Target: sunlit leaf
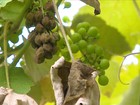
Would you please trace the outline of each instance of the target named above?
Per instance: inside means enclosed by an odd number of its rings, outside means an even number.
[[[101,6],[102,13],[99,16],[106,21],[107,24],[115,28],[117,28],[120,33],[126,38],[127,42],[129,42],[129,43],[132,49],[136,43],[140,43],[140,36],[139,38],[140,34],[140,28],[139,30],[140,24],[140,17],[136,9],[133,1],[135,1],[133,0],[102,0],[100,1],[102,5]],[[140,1],[139,0],[135,0],[139,5],[140,3]]]
[[[1,0],[0,3],[0,8],[5,6],[7,3],[13,1],[11,0]]]
[[[52,87],[51,81],[49,76],[44,77],[43,79],[36,83],[36,85],[32,87],[28,94],[28,95],[32,97],[39,103],[41,101],[49,102],[53,102],[55,100],[54,95],[54,93]]]
[[[13,23],[12,27],[12,31],[13,31],[18,28],[27,11],[27,8],[28,10],[31,4],[32,4],[32,0],[24,0],[24,2],[19,1],[15,0],[13,0],[10,2],[4,7],[0,9],[0,17],[1,21],[4,20],[2,21],[6,20],[11,21]]]
[[[48,102],[44,105],[55,105],[55,103],[53,102]]]
[[[40,103],[41,99],[43,95],[42,94],[40,83],[37,83],[33,86],[32,86],[30,90],[27,94],[33,98],[34,99],[35,99],[37,103]]]
[[[120,105],[140,105],[140,74],[139,76],[135,78],[132,82],[131,86],[127,93],[124,95],[123,100]]]
[[[29,92],[30,88],[30,87],[34,85],[30,78],[25,74],[22,68],[18,67],[12,67],[10,68],[9,69],[9,75],[10,85],[13,90],[18,93],[25,93]],[[6,82],[5,69],[6,68],[2,67],[0,69],[0,86],[6,87]]]

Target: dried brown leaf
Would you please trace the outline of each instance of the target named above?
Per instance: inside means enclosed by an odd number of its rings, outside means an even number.
[[[97,71],[90,67],[79,61],[73,61],[72,63],[68,62],[65,61],[63,57],[61,57],[61,58],[57,60],[53,66],[52,66],[50,71],[51,77],[52,82],[55,95],[56,103],[56,105],[82,105],[80,104],[87,105],[99,105],[100,95],[99,89],[97,84],[95,80],[96,76],[98,75]]]

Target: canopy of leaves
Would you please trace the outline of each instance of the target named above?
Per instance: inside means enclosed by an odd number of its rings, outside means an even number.
[[[87,21],[92,25],[97,27],[101,36],[99,40],[95,43],[103,47],[105,51],[105,57],[110,58],[110,66],[108,70],[106,70],[106,74],[109,78],[109,84],[104,87],[100,86],[101,94],[101,105],[140,105],[140,90],[139,92],[140,84],[140,66],[139,68],[140,63],[135,65],[133,64],[126,65],[122,67],[122,71],[120,75],[123,82],[131,84],[129,85],[125,85],[121,84],[118,78],[119,68],[123,57],[115,55],[123,55],[129,52],[130,54],[133,49],[135,45],[140,43],[140,15],[139,17],[140,12],[137,6],[140,6],[140,0],[100,0],[101,8],[101,14],[97,16],[94,16],[94,8],[89,6],[82,7],[74,18],[72,22],[72,29],[76,30],[76,24],[80,22]],[[40,101],[45,99],[45,101],[52,102],[54,101],[54,97],[52,88],[50,80],[48,76],[51,65],[60,57],[56,54],[53,59],[47,60],[41,64],[36,64],[34,61],[35,52],[30,46],[24,54],[26,65],[23,66],[24,70],[20,67],[15,67],[9,68],[10,85],[16,92],[21,93],[27,93],[35,99],[40,103]],[[12,21],[12,31],[16,31],[20,25],[22,29],[25,24],[24,23],[21,25],[21,23],[24,19],[25,16],[33,1],[34,0],[0,0],[0,25],[4,26],[5,21]],[[5,67],[0,67],[0,86],[6,87]],[[16,55],[19,50],[15,50],[7,53]],[[1,32],[0,41],[2,34],[3,27],[0,26],[0,34]],[[0,48],[0,59],[3,59],[3,55]],[[25,46],[25,42],[23,42],[22,46],[19,46],[19,49],[23,48]],[[49,0],[42,0],[43,4]],[[53,103],[48,103],[45,105],[53,105]],[[75,58],[79,58],[79,54],[77,54]],[[140,60],[140,56],[136,56],[137,59]],[[35,87],[34,84],[31,79],[36,83]],[[60,2],[63,0],[58,0],[56,2]],[[17,34],[16,37],[20,34]],[[26,72],[27,74],[23,73]]]

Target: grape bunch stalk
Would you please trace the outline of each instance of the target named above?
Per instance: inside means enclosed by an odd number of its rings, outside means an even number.
[[[57,51],[57,42],[60,38],[59,39],[59,34],[56,32],[52,32],[52,31],[57,25],[57,23],[55,17],[55,13],[53,5],[54,4],[50,1],[48,1],[42,9],[40,6],[36,5],[37,3],[34,4],[32,8],[33,9],[29,11],[26,16],[26,26],[27,28],[34,27],[36,28],[34,30],[30,32],[28,39],[31,43],[31,45],[36,51],[35,60],[37,63],[41,63],[44,62],[45,58],[50,60]]]

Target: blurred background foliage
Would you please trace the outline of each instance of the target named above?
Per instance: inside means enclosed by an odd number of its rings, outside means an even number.
[[[140,52],[140,0],[100,0],[101,9],[101,13],[97,16],[94,15],[94,8],[87,5],[80,8],[78,12],[74,17],[72,21],[71,29],[76,30],[76,24],[80,22],[87,21],[92,25],[98,28],[101,35],[100,39],[96,43],[103,47],[105,51],[105,55],[110,61],[110,66],[106,72],[106,73],[109,78],[109,84],[106,86],[100,86],[101,97],[100,101],[101,105],[140,105],[140,61],[140,54],[135,55],[131,55],[126,58],[121,69],[121,72],[119,72],[120,66],[123,60],[125,55],[135,52]],[[41,64],[35,64],[33,56],[34,56],[34,50],[30,47],[27,48],[24,54],[24,60],[25,64],[21,64],[20,68],[13,68],[12,74],[22,67],[26,73],[31,79],[31,80],[35,82],[34,87],[32,82],[29,79],[29,84],[26,84],[26,88],[20,91],[21,88],[15,86],[20,83],[26,82],[25,77],[27,76],[22,72],[17,72],[18,75],[15,77],[17,78],[21,76],[21,80],[17,81],[17,79],[13,79],[12,83],[14,84],[13,88],[18,92],[26,93],[35,99],[40,105],[44,105],[42,103],[46,103],[45,105],[54,105],[54,97],[50,78],[49,77],[49,71],[50,67],[58,57],[57,54],[52,60],[48,60]],[[0,24],[2,25],[6,19],[14,22],[13,27],[14,27],[13,31],[20,25],[21,29],[23,28],[25,19],[24,21],[23,17],[25,13],[26,15],[27,10],[30,6],[32,0],[21,0],[3,0],[0,3],[0,7],[5,7],[0,9]],[[119,76],[124,83],[129,83],[129,85],[125,85],[120,82]],[[18,54],[19,49],[15,51],[10,53]],[[0,75],[1,77],[3,67],[0,67]],[[0,78],[0,86],[3,85],[1,81],[6,81]],[[20,49],[24,45],[19,45]],[[3,56],[1,53],[0,60]],[[17,37],[20,33],[16,33]],[[0,41],[2,38],[0,35]],[[26,39],[23,40],[26,42]],[[47,1],[45,0],[42,2]],[[23,44],[26,45],[26,43]],[[31,89],[28,88],[31,87]]]

